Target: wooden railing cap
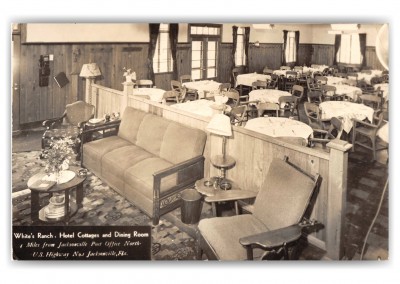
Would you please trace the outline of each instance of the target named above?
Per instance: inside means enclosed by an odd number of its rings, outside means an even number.
[[[330,147],[329,148],[345,152],[351,149],[352,148],[352,144],[346,141],[338,139],[334,139],[326,145],[328,146],[326,147]]]

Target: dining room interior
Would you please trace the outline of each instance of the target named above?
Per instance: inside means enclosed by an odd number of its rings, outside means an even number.
[[[152,259],[199,260],[240,260],[253,259],[274,260],[389,260],[389,27],[387,23],[363,22],[353,24],[321,23],[17,23],[12,26],[12,104],[11,109],[12,143],[12,225],[92,225],[148,225],[152,232]],[[61,163],[49,167],[55,149],[69,146],[72,150]]]

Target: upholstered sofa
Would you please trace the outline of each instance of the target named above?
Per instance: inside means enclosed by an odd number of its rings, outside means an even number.
[[[82,165],[99,177],[120,194],[137,206],[153,219],[153,224],[158,225],[160,216],[180,206],[180,192],[184,189],[193,185],[196,180],[203,178],[204,172],[204,160],[203,153],[206,141],[206,135],[204,131],[192,128],[128,106],[124,112],[120,123],[111,123],[112,127],[117,127],[116,135],[84,143],[82,147]],[[100,127],[83,131],[83,143],[94,132],[104,128]]]

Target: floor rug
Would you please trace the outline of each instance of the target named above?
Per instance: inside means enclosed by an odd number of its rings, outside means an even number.
[[[88,226],[111,225],[115,226],[136,225],[152,225],[152,220],[139,209],[117,193],[104,183],[97,177],[89,172],[84,184],[84,194],[83,207],[79,209],[70,222],[70,225],[79,226]],[[158,226],[152,228],[152,241],[153,243],[152,260],[195,260],[195,242],[194,235],[188,233],[193,232],[195,225],[191,225],[183,227],[176,226],[172,221],[180,219],[180,208],[162,217]],[[13,206],[12,221],[13,225],[29,225],[31,220],[30,217],[30,190],[26,188],[26,184],[30,176],[44,169],[44,161],[39,159],[40,151],[31,151],[33,152],[15,153],[12,154],[12,179],[13,196],[12,200]],[[211,213],[211,209],[203,207],[202,217]],[[41,199],[42,205],[46,205],[49,199],[45,197]],[[185,230],[189,227],[193,230]]]

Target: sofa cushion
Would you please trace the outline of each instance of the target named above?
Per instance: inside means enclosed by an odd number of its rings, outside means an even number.
[[[126,108],[123,114],[119,129],[118,136],[136,145],[137,133],[143,118],[149,114],[131,107],[126,107]]]
[[[171,122],[168,126],[165,132],[160,151],[160,157],[174,164],[177,164],[195,157],[202,155],[204,150],[206,139],[207,138],[205,132],[201,130],[188,127],[177,123]]]
[[[103,155],[117,148],[127,146],[132,144],[126,140],[121,138],[117,136],[111,136],[109,137],[83,144],[83,165],[98,175],[101,174],[101,160]]]
[[[124,171],[133,165],[145,159],[149,158],[153,156],[152,154],[135,145],[131,145],[118,148],[111,151],[105,154],[102,159],[102,175],[105,180],[114,188],[118,188],[121,192],[124,187]]]
[[[168,126],[171,122],[161,117],[154,115],[149,114],[144,117],[140,126],[138,130],[137,137],[136,145],[141,147],[147,151],[157,156],[161,155],[160,154],[160,150],[164,135]]]
[[[153,200],[153,174],[158,171],[165,169],[173,165],[169,162],[157,157],[152,157],[141,161],[126,170],[124,174],[124,181],[132,187],[147,197]],[[164,178],[161,181],[160,191],[163,192],[168,189],[177,184],[177,173],[172,175]]]

